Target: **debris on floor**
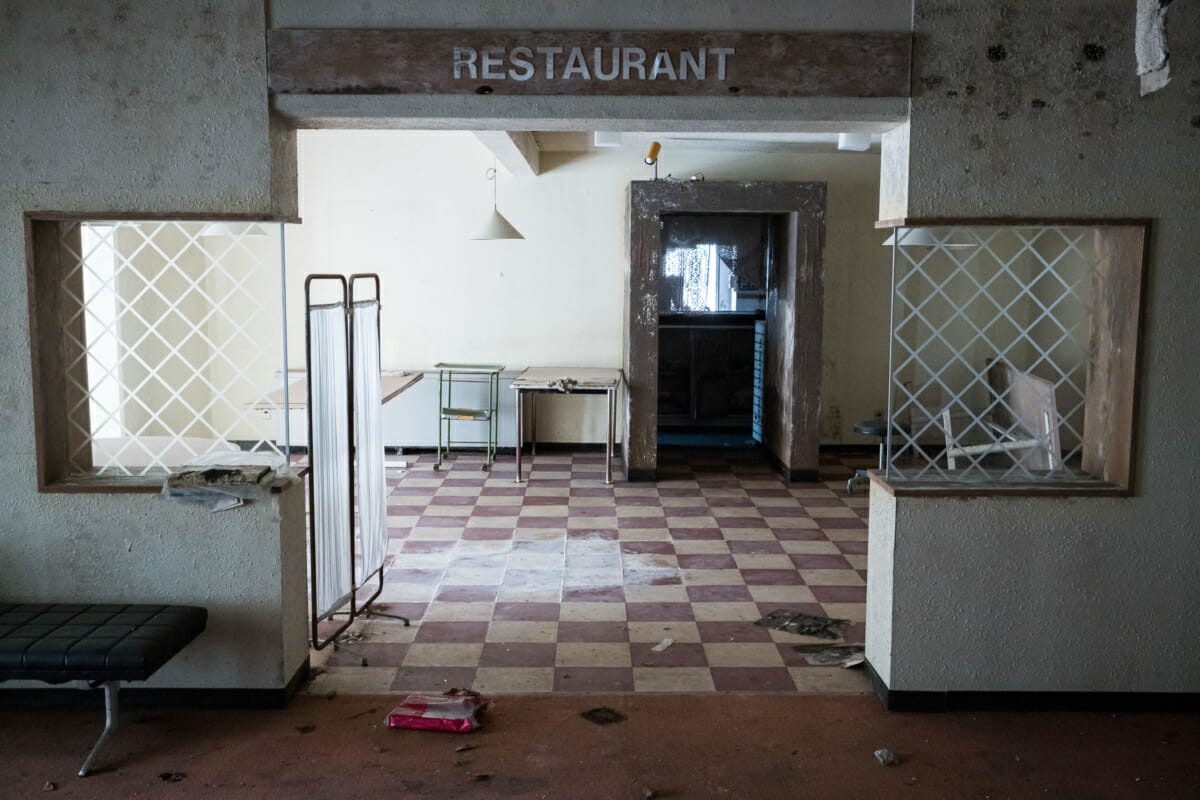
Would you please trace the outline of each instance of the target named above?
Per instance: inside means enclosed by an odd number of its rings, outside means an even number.
[[[455,752],[465,752],[470,751],[476,748],[476,745],[470,744],[463,744],[465,745],[458,746],[455,750]]]
[[[626,716],[615,710],[608,707],[598,707],[582,712],[580,716],[592,723],[599,725],[608,725],[621,722],[626,719]]]
[[[387,727],[458,732],[471,732],[479,727],[477,715],[490,704],[489,700],[474,692],[455,688],[444,694],[413,694],[406,697],[402,703],[391,711],[387,718]]]
[[[840,666],[844,668],[848,668],[862,665],[865,661],[865,649],[863,644],[843,644],[837,645],[815,644],[797,644],[792,648],[797,652],[803,653],[810,664],[818,666]]]
[[[836,619],[811,615],[800,612],[780,609],[771,612],[753,624],[795,634],[835,640],[841,638],[843,632],[850,624],[849,620]]]
[[[303,734],[307,734],[312,732],[316,730],[316,725],[310,724],[295,726],[295,728],[299,733]]]
[[[659,797],[658,792],[651,788],[647,787],[642,790],[642,800],[654,800]]]
[[[874,751],[875,756],[881,765],[886,766],[895,766],[899,764],[899,758],[893,752],[885,748]]]
[[[351,630],[338,635],[335,642],[338,645],[345,645],[354,644],[362,641],[367,637],[363,631]]]
[[[54,791],[57,789],[57,785],[54,782],[48,781],[43,784],[42,791]]]
[[[164,772],[159,775],[160,780],[169,783],[177,783],[186,779],[186,774],[181,772]]]
[[[675,641],[671,637],[665,638],[650,649],[654,652],[659,653],[663,652],[673,644]]]

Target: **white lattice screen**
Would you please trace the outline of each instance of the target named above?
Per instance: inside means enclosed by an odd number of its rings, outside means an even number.
[[[1090,306],[1091,275],[1095,260],[1090,228],[1054,226],[897,228],[894,240],[889,406],[892,427],[885,474],[889,480],[974,482],[1057,481],[1085,478],[1080,469],[1092,314]]]
[[[282,453],[286,443],[276,441],[273,418],[282,402],[278,376],[286,374],[282,297],[281,225],[222,222],[84,222],[61,226],[61,245],[73,263],[65,270],[62,290],[72,309],[63,326],[65,351],[79,354],[66,370],[68,396],[85,398],[68,410],[72,444],[71,471],[112,475],[155,475],[189,463],[197,456],[220,451],[251,450]]]

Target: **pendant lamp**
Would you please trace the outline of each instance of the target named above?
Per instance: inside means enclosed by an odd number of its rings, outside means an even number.
[[[474,234],[468,237],[472,240],[523,239],[525,238],[497,209],[496,194],[497,174],[495,166],[486,171],[485,178],[493,182],[493,209]]]

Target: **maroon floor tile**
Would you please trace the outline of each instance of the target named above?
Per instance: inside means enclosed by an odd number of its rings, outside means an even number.
[[[707,506],[712,507],[754,507],[753,501],[750,497],[734,496],[725,497],[724,496],[713,497],[708,499]]]
[[[787,518],[807,518],[810,516],[801,504],[794,506],[760,506],[759,511],[764,517]]]
[[[771,528],[777,540],[782,541],[827,541],[828,537],[819,529],[813,528],[791,528],[775,526]]]
[[[559,603],[507,602],[496,602],[493,613],[492,620],[529,621],[555,621],[559,619]]]
[[[678,540],[720,540],[724,538],[720,528],[700,528],[670,527],[669,531],[671,538]]]
[[[760,516],[749,516],[741,517],[729,516],[719,518],[720,525],[725,528],[765,528],[769,525],[764,518]]]
[[[803,585],[803,580],[796,570],[748,569],[740,570],[746,585]]]
[[[674,517],[700,517],[713,518],[712,510],[707,506],[664,506],[665,516]]]
[[[479,667],[551,667],[555,666],[556,648],[555,643],[485,643],[478,663]]]
[[[468,622],[436,621],[420,623],[415,638],[415,642],[426,643],[478,643],[484,642],[489,622]]]
[[[752,595],[747,586],[688,586],[686,590],[690,601],[694,603],[701,602],[753,602]]]
[[[583,586],[577,587],[563,588],[563,602],[625,602],[624,586]]]
[[[391,691],[407,693],[412,692],[434,692],[443,693],[452,688],[463,688],[470,687],[475,679],[476,669],[472,667],[401,667],[397,672],[391,686]],[[397,705],[403,698],[396,698]]]
[[[467,527],[463,530],[462,540],[467,541],[500,540],[512,539],[513,535],[513,529],[509,528]]]
[[[678,585],[682,583],[682,574],[672,568],[656,568],[646,567],[644,568],[628,568],[622,571],[624,585],[637,586],[653,586]]]
[[[568,506],[568,516],[577,518],[590,517],[598,517],[613,518],[617,516],[616,511],[614,506],[601,507],[585,506]]]
[[[471,516],[478,517],[514,517],[519,515],[520,506],[491,505],[479,504],[474,506],[471,512]]]
[[[387,512],[389,516],[419,516],[423,514],[427,506],[423,504],[421,505],[387,505]]]
[[[666,523],[663,517],[623,516],[618,516],[617,521],[617,527],[621,530],[646,529],[654,529],[666,527]]]
[[[836,543],[839,550],[844,554],[867,554],[868,550],[868,542],[864,541],[854,541],[844,540]]]
[[[866,603],[866,586],[810,586],[814,596],[821,603]]]
[[[498,587],[492,586],[465,586],[443,585],[436,596],[436,601],[447,602],[495,602],[498,592]]]
[[[407,539],[411,533],[411,528],[407,527],[388,527],[388,535],[389,539]]]
[[[659,497],[699,497],[703,496],[700,488],[668,487],[661,487],[657,488]],[[660,482],[664,477],[660,476]]]
[[[609,487],[574,487],[570,489],[570,497],[614,497],[615,493],[613,488]]]
[[[660,554],[669,555],[675,553],[675,548],[673,543],[668,541],[627,541],[621,542],[620,549],[622,553],[629,554]]]
[[[388,493],[392,496],[410,496],[431,495],[435,492],[437,487],[421,486],[421,487],[401,485],[394,488]]]
[[[394,617],[405,617],[415,624],[419,622],[426,612],[428,603],[409,603],[401,602],[399,603],[373,603],[364,614],[365,618],[381,617],[385,618]]]
[[[478,497],[472,496],[448,495],[446,496],[436,496],[432,498],[430,505],[439,506],[473,506],[476,502]]]
[[[716,691],[757,692],[795,692],[796,686],[786,667],[763,668],[715,667],[710,669]]]
[[[792,604],[770,603],[759,603],[758,608],[763,617],[765,617],[777,611],[787,611],[795,613],[801,613],[819,617],[826,617],[824,610],[819,603],[806,603]],[[760,629],[766,630],[766,628],[759,625]]]
[[[785,552],[783,548],[778,541],[731,540],[728,543],[729,551],[734,554],[781,554]]]
[[[738,489],[742,488],[740,481],[735,478],[729,477],[697,477],[697,484],[703,489]]]
[[[701,643],[673,643],[661,652],[656,652],[652,649],[657,645],[652,642],[638,642],[631,644],[631,652],[632,664],[637,667],[702,667],[707,666],[707,660]]]
[[[462,477],[453,473],[443,480],[441,485],[445,487],[483,487],[487,478],[481,477]]]
[[[525,492],[525,488],[521,486],[483,486],[480,496],[523,496]]]
[[[554,692],[585,693],[612,692],[632,692],[634,687],[632,668],[607,667],[601,668],[569,667],[555,669]]]
[[[759,488],[745,489],[746,493],[752,498],[769,498],[790,497],[791,493],[786,487],[763,489]]]
[[[628,642],[628,634],[627,623],[620,621],[563,621],[558,623],[557,641],[575,643],[603,643]]]
[[[424,515],[418,520],[418,527],[441,528],[457,528],[464,527],[465,523],[465,519],[460,517],[454,516]]]
[[[862,570],[857,570],[861,578],[865,581],[867,578],[867,570],[865,569],[860,569]]]
[[[690,603],[652,603],[626,602],[627,620],[632,621],[694,621],[694,614]]]
[[[735,569],[737,565],[732,555],[718,554],[679,554],[677,558],[680,569]]]
[[[818,519],[818,524],[825,529],[864,529],[868,527],[866,522],[862,518],[854,517],[834,517]]]
[[[535,473],[530,473],[526,482],[526,488],[570,488],[571,479],[553,479],[540,477]],[[559,469],[547,470],[544,467],[540,472],[552,471],[556,472],[560,471]]]
[[[768,642],[772,640],[767,628],[756,625],[752,622],[730,621],[700,621],[696,623],[699,630],[702,642],[709,643],[731,642],[738,643],[747,643]]]
[[[828,569],[847,570],[852,568],[849,563],[842,555],[823,554],[792,554],[791,559],[798,569]]]
[[[568,504],[569,497],[537,495],[526,495],[523,499],[523,506],[564,506]]]
[[[401,643],[381,643],[357,642],[343,646],[339,646],[337,650],[331,653],[327,663],[331,666],[362,666],[364,658],[367,666],[376,667],[399,667],[408,651],[409,645]]]

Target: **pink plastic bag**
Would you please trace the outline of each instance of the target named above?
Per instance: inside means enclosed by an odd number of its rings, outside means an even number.
[[[388,714],[387,723],[388,727],[459,732],[469,732],[478,728],[477,714],[491,702],[477,693],[468,691],[453,690],[446,694],[413,694],[405,698],[403,702]]]

